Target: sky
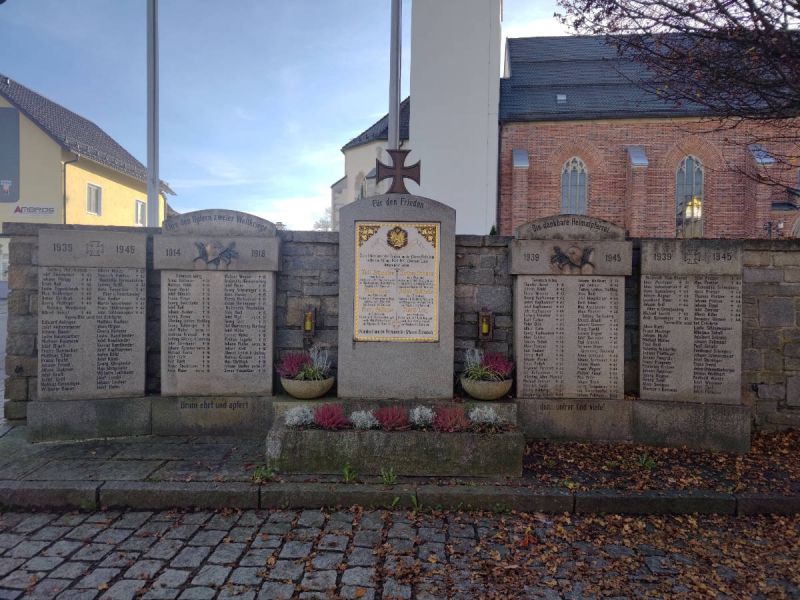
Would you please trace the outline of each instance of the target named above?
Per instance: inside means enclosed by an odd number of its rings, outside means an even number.
[[[212,207],[247,211],[294,229],[310,229],[330,205],[330,185],[345,174],[341,147],[388,111],[390,0],[162,0],[159,4],[160,38],[160,176],[178,193],[168,201],[180,213]],[[146,155],[146,4],[144,0],[8,0],[0,6],[0,72],[97,124],[144,164]],[[560,35],[566,33],[553,17],[555,0],[504,0],[503,34],[507,36]],[[403,98],[408,92],[409,43],[411,0],[404,0]]]

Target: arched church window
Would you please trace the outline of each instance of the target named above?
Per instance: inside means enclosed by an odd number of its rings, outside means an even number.
[[[703,236],[704,181],[704,169],[702,164],[696,157],[688,155],[681,161],[676,174],[676,236],[680,238],[695,238]]]
[[[561,214],[587,214],[587,170],[584,162],[579,157],[573,157],[566,161],[562,169],[561,182]]]

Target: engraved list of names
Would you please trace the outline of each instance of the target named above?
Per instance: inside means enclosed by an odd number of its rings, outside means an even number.
[[[354,340],[360,341],[435,342],[439,340],[438,307],[439,283],[439,239],[440,227],[438,223],[416,223],[356,222],[356,249],[354,319]]]
[[[640,367],[641,393],[644,399],[731,403],[739,402],[740,390],[742,286],[741,279],[741,248],[734,242],[714,240],[693,241],[645,241],[642,251]]]
[[[165,273],[166,286],[167,376],[222,377],[237,375],[264,375],[271,367],[267,359],[271,349],[271,320],[268,314],[271,299],[270,274],[254,272],[205,272],[171,271]]]
[[[518,276],[516,284],[516,311],[521,320],[522,331],[518,333],[517,353],[519,396],[526,398],[618,398],[622,397],[623,381],[622,359],[624,300],[624,277]]]
[[[105,233],[56,230],[44,230],[40,233],[39,306],[39,399],[44,400],[108,398],[140,395],[144,394],[145,364],[145,259],[146,237],[140,234]]]

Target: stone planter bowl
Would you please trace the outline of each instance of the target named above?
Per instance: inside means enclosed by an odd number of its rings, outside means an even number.
[[[460,380],[464,391],[472,397],[478,400],[496,400],[505,396],[511,388],[513,380],[511,379],[499,381],[480,381],[468,379],[462,376]]]
[[[330,390],[336,378],[332,377],[322,380],[301,380],[289,379],[281,377],[281,385],[288,394],[297,399],[314,399],[322,396]]]

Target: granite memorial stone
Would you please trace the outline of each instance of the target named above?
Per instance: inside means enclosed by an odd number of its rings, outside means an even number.
[[[511,271],[515,276],[515,351],[517,362],[517,396],[523,398],[619,399],[623,397],[624,276],[631,273],[631,244],[624,241],[624,233],[614,225],[584,216],[564,215],[541,220],[522,226],[512,244]],[[527,239],[533,234],[540,239]]]
[[[430,199],[406,194],[388,194],[359,200],[342,208],[340,219],[340,288],[338,370],[338,396],[348,398],[387,398],[412,399],[452,397],[452,376],[454,347],[453,315],[455,232],[455,210]]]
[[[39,357],[38,399],[42,401],[140,396],[144,394],[145,374],[146,234],[140,233],[51,229],[41,229],[39,236],[39,322],[38,327]]]
[[[742,250],[740,242],[725,240],[644,240],[642,244],[641,310],[640,323],[640,389],[642,399],[739,404],[741,400],[742,292]]]
[[[276,274],[279,257],[279,244],[274,225],[254,216],[227,210],[209,210],[180,215],[164,221],[163,234],[154,237],[154,268],[161,271],[161,368],[162,396],[272,395],[273,339]],[[197,408],[198,402],[189,399],[184,403],[188,409]]]

